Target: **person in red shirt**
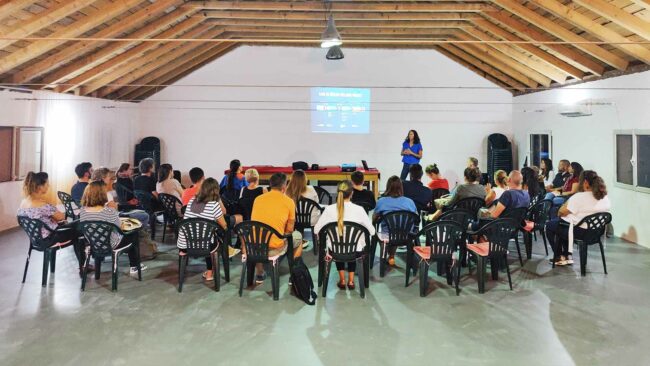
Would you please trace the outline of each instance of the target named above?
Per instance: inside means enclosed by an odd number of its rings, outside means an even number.
[[[204,172],[201,168],[195,167],[189,171],[189,177],[193,185],[184,191],[181,199],[183,206],[187,206],[190,200],[196,195],[205,179]]]
[[[426,167],[425,171],[427,175],[431,180],[428,184],[428,187],[432,190],[442,188],[449,190],[449,184],[447,180],[441,176],[437,164],[433,164]]]

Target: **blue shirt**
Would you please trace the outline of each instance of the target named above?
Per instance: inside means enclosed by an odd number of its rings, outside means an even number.
[[[71,196],[74,202],[80,207],[81,207],[80,203],[84,192],[89,183],[87,182],[78,182],[72,186],[71,191]]]
[[[422,145],[419,143],[415,144],[412,146],[410,146],[408,141],[404,141],[402,147],[402,151],[409,149],[414,153],[417,154],[421,152],[422,150]],[[414,164],[419,163],[420,159],[417,158],[411,155],[404,155],[402,158],[402,162],[408,164]]]
[[[527,208],[530,203],[530,197],[528,192],[523,190],[517,189],[511,189],[503,192],[501,196],[498,201],[505,206],[506,209]]]
[[[234,191],[236,191],[238,195],[242,187],[248,187],[248,183],[245,179],[243,175],[241,178],[235,177],[234,183],[233,185]],[[220,184],[220,189],[223,190],[227,187],[228,181],[228,175],[225,175],[222,180]]]
[[[413,200],[407,197],[402,196],[397,198],[391,197],[381,197],[377,202],[374,212],[375,214],[380,215],[391,212],[403,210],[409,211],[417,213],[417,209]],[[382,222],[382,232],[388,232],[388,229],[385,223]]]

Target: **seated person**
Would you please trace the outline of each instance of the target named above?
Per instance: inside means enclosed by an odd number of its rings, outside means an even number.
[[[227,224],[222,209],[220,201],[219,185],[216,179],[212,178],[207,178],[202,183],[199,190],[195,196],[190,199],[184,214],[184,219],[195,218],[201,218],[216,222],[222,229],[227,230]],[[209,281],[214,280],[213,265],[211,258],[209,256],[205,258],[207,270],[203,274],[203,278]],[[183,232],[179,231],[178,235],[177,246],[179,249],[179,255],[184,255],[187,247],[187,243],[186,238]],[[229,256],[231,257],[240,252],[229,246]],[[215,249],[212,246],[211,250]]]
[[[356,171],[351,174],[351,179],[353,186],[353,194],[351,200],[351,202],[360,206],[364,208],[368,212],[374,209],[376,205],[375,197],[373,193],[365,189],[364,184],[365,178],[363,172],[359,171]]]
[[[23,182],[23,192],[25,197],[21,202],[16,215],[23,216],[42,221],[44,225],[53,230],[53,234],[43,228],[41,235],[44,238],[50,235],[55,235],[53,239],[53,243],[64,243],[69,241],[73,242],[75,254],[77,258],[80,272],[85,260],[84,244],[84,240],[77,240],[79,236],[74,224],[65,222],[65,214],[57,210],[56,205],[48,199],[49,183],[49,178],[47,173],[43,172],[35,173],[30,171],[26,176]]]
[[[200,167],[195,167],[189,170],[189,176],[192,184],[189,188],[184,190],[181,200],[183,206],[187,206],[191,198],[193,198],[198,192],[205,178],[204,172]]]
[[[607,194],[606,186],[602,178],[594,171],[588,170],[581,173],[579,180],[579,192],[570,197],[562,206],[559,210],[558,217],[550,220],[546,223],[546,235],[554,252],[554,260],[556,260],[556,265],[564,265],[573,264],[572,254],[573,244],[573,238],[580,239],[584,237],[587,227],[585,223],[580,227],[573,227],[587,216],[601,212],[609,212],[611,204]],[[560,225],[561,221],[566,225]]]
[[[134,191],[140,191],[147,192],[151,193],[154,199],[152,201],[152,209],[155,211],[159,211],[163,209],[162,204],[157,200],[158,194],[156,190],[156,184],[154,164],[155,164],[154,160],[150,158],[145,158],[140,161],[139,166],[140,175],[134,179]]]
[[[545,187],[547,192],[550,192],[557,189],[561,189],[564,185],[566,181],[572,176],[568,171],[570,164],[568,160],[564,159],[559,162],[557,175],[555,174],[551,184],[547,184]]]
[[[79,164],[75,168],[75,173],[78,177],[78,181],[72,186],[71,191],[71,197],[78,207],[82,207],[80,203],[83,193],[91,178],[93,170],[92,168],[92,164],[88,162],[84,162]]]
[[[306,198],[318,203],[319,201],[318,195],[315,189],[310,185],[308,185],[308,178],[303,170],[295,170],[292,174],[287,187],[286,194],[288,197],[292,199],[297,206],[300,198]],[[314,209],[311,213],[310,225],[315,225],[320,215],[320,210]]]
[[[220,188],[222,193],[222,197],[232,202],[236,201],[241,188],[247,185],[244,175],[242,173],[242,166],[239,160],[236,159],[231,161],[228,174],[223,177],[220,184]]]
[[[393,176],[388,179],[386,189],[383,196],[378,199],[374,212],[373,219],[376,222],[381,216],[391,212],[405,210],[417,213],[417,209],[415,204],[412,199],[403,196],[403,187],[402,182],[399,177]],[[388,226],[383,221],[380,226],[380,230],[377,234],[380,240],[388,240]],[[394,256],[397,248],[393,246],[388,253],[388,262],[392,267],[395,263]]]
[[[282,235],[292,232],[293,242],[294,258],[300,257],[302,250],[302,237],[299,233],[294,231],[295,217],[295,205],[292,199],[285,195],[287,187],[287,178],[285,174],[281,173],[274,173],[270,179],[270,191],[255,198],[251,215],[251,220],[264,223],[274,228]],[[286,254],[288,243],[283,238],[279,238],[274,235],[270,238],[269,249],[269,257]],[[256,283],[263,283],[266,277],[261,263],[256,266]],[[243,256],[245,253],[245,245],[242,245]]]
[[[552,160],[548,158],[541,158],[539,179],[542,183],[544,188],[548,186],[552,185],[555,177],[555,172],[553,171],[553,167]]]
[[[87,186],[81,201],[82,207],[80,213],[80,221],[103,221],[115,224],[119,228],[121,224],[118,213],[116,210],[108,205],[106,186],[103,181],[93,181]],[[131,243],[135,243],[128,249],[128,254],[130,266],[130,274],[138,274],[138,248],[136,248],[137,241],[128,236],[124,237],[118,233],[114,232],[111,235],[111,247],[114,249],[123,247]],[[140,271],[148,268],[144,265],[140,264]]]
[[[238,203],[241,210],[242,220],[250,220],[255,199],[259,196],[268,192],[268,190],[264,187],[259,187],[259,172],[255,169],[247,169],[244,175],[247,182],[246,186],[241,188]]]
[[[499,199],[497,204],[490,209],[490,215],[492,219],[496,219],[505,211],[518,208],[528,208],[530,201],[530,197],[527,191],[522,190],[522,183],[523,177],[520,171],[514,170],[510,172],[508,179],[508,190],[504,191]]]
[[[413,200],[418,210],[429,210],[431,206],[432,196],[432,191],[421,182],[421,179],[423,175],[423,170],[421,165],[416,163],[411,165],[409,169],[410,181],[402,181],[404,196]]]
[[[535,199],[539,198],[543,193],[543,187],[539,181],[539,173],[535,172],[534,168],[528,167],[524,167],[521,171],[523,178],[522,184],[522,188],[528,192],[531,202]]]
[[[473,157],[469,157],[467,163],[467,167],[470,168],[474,168],[478,170],[479,174],[479,178],[477,182],[482,185],[486,185],[488,183],[487,180],[481,172],[479,166],[479,162],[477,158]]]
[[[571,162],[568,168],[568,171],[571,175],[569,179],[567,179],[565,183],[561,189],[555,189],[546,194],[545,199],[553,200],[553,207],[556,208],[551,210],[551,217],[556,217],[557,207],[561,206],[569,197],[578,192],[579,186],[578,181],[580,175],[584,170],[580,163],[575,162]]]
[[[124,193],[124,197],[118,197],[119,204],[120,203],[136,206],[138,202],[133,193],[134,188],[133,179],[133,170],[129,163],[122,163],[116,173],[117,177],[115,185],[119,185],[125,188]]]
[[[427,186],[432,190],[437,189],[445,189],[449,191],[449,185],[448,180],[442,177],[439,170],[438,166],[434,163],[433,165],[428,165],[425,170],[426,173],[430,181]]]
[[[486,188],[478,183],[481,176],[480,171],[476,168],[466,168],[464,171],[464,175],[465,183],[457,186],[455,192],[449,200],[447,201],[443,207],[450,207],[459,201],[466,198],[475,197],[485,199],[486,193]],[[442,214],[442,208],[437,210],[434,214],[427,216],[427,220],[434,221],[438,219]]]
[[[508,177],[507,173],[503,170],[497,170],[494,174],[494,179],[495,185],[493,188],[489,182],[486,186],[486,192],[487,194],[485,198],[486,207],[491,206],[493,202],[497,201],[501,196],[508,188]]]
[[[158,194],[162,193],[171,195],[181,200],[183,193],[183,189],[181,185],[177,180],[173,178],[173,167],[169,164],[161,164],[158,174],[158,181],[156,185],[156,190]]]
[[[375,234],[375,230],[367,214],[363,208],[351,202],[351,198],[354,194],[353,185],[351,181],[343,181],[338,184],[337,189],[337,197],[336,204],[330,205],[326,207],[315,226],[314,229],[317,233],[327,224],[334,222],[338,222],[338,232],[343,233],[343,221],[355,222],[367,228],[371,236]],[[339,276],[338,288],[341,289],[346,289],[345,270],[346,263],[336,261],[336,266]],[[354,282],[354,278],[356,267],[356,261],[347,262],[348,279],[347,286],[351,290],[355,288]],[[365,243],[365,240],[362,236],[357,243],[356,251],[357,255],[361,255],[365,246],[370,243]],[[331,244],[328,240],[327,247],[331,248]]]

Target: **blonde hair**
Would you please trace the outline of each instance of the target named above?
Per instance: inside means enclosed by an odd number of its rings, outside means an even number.
[[[339,235],[343,235],[344,221],[344,205],[345,199],[349,199],[351,197],[353,190],[353,186],[351,181],[346,180],[339,183],[337,187],[337,197],[336,201],[337,209],[337,224]]]
[[[257,170],[252,168],[251,169],[247,169],[245,172],[245,178],[248,183],[257,182],[259,179],[259,174]]]
[[[81,200],[81,204],[83,207],[87,207],[104,206],[108,201],[106,186],[102,180],[90,182],[85,189]]]
[[[290,197],[296,204],[298,201],[304,192],[305,193],[307,189],[307,178],[305,172],[302,170],[297,170],[293,172],[293,173],[287,187],[286,194],[289,198]]]
[[[40,187],[45,186],[48,182],[48,174],[44,172],[40,172],[36,173],[31,171],[26,174],[23,184],[23,192],[25,197],[29,197],[36,193]]]
[[[503,170],[497,170],[494,174],[494,182],[500,187],[507,184],[507,180],[508,176],[506,172]]]

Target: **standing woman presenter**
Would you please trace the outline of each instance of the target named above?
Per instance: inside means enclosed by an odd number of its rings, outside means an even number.
[[[403,165],[402,171],[400,175],[400,180],[406,180],[409,171],[410,165],[419,163],[422,156],[422,147],[418,133],[414,130],[410,130],[406,138],[403,143],[401,152]]]

